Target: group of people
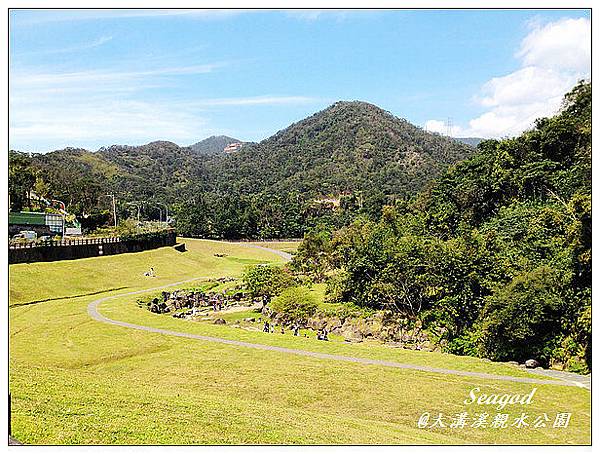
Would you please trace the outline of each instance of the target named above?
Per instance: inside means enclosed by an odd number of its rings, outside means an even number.
[[[167,292],[162,292],[163,301],[159,302],[158,298],[154,298],[152,302],[147,304],[152,312],[164,313],[170,311],[167,303],[171,303],[174,307],[173,308],[177,310],[183,307],[191,307],[194,316],[197,312],[197,307],[210,304],[215,312],[222,310],[227,304],[227,299],[225,289],[222,293],[206,294],[202,291],[198,292],[191,291],[180,295],[180,290],[176,290],[171,293]],[[328,341],[328,332],[326,328],[318,329],[316,339],[321,340]],[[268,333],[273,333],[276,327],[265,320],[263,327],[263,332]],[[297,322],[290,326],[290,328],[294,336],[300,336],[300,326]],[[262,299],[262,306],[263,312],[271,300],[270,296],[264,295]],[[145,276],[156,277],[153,266],[149,271],[145,273]],[[281,324],[280,331],[281,334],[285,334],[285,328]],[[234,299],[239,300],[241,295],[235,294]],[[309,337],[305,333],[303,337]]]
[[[272,325],[267,321],[265,321],[264,324],[263,328],[263,332],[270,333],[274,333],[275,329],[274,325]],[[293,325],[292,324],[291,329],[292,331],[294,336],[299,336],[299,333],[300,327],[297,323]],[[280,334],[285,334],[285,330],[283,324],[280,329]]]
[[[212,302],[213,310],[216,312],[222,310],[223,306],[226,304],[225,297],[225,292],[223,292],[223,298],[221,298],[216,294],[211,297],[210,301]]]
[[[317,340],[323,340],[328,341],[328,331],[324,328],[317,331]],[[265,321],[263,327],[263,332],[268,333],[273,333],[275,330],[275,326],[269,323],[269,321]],[[300,326],[297,322],[290,327],[294,336],[300,336]],[[280,329],[280,334],[285,334],[285,330],[283,324]],[[308,337],[305,333],[303,337]]]

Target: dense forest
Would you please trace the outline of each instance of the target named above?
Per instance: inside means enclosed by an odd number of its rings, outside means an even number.
[[[327,298],[333,302],[343,302],[404,315],[419,320],[446,351],[498,360],[523,360],[534,358],[545,364],[581,372],[591,371],[591,83],[580,82],[566,97],[561,111],[554,117],[537,120],[535,127],[514,139],[481,141],[475,155],[451,167],[410,201],[401,200],[384,207],[379,220],[360,218],[340,229],[318,228],[308,232],[293,263],[296,272],[327,282]]]
[[[49,153],[28,155],[16,152],[10,152],[9,167],[29,174],[29,178],[11,185],[11,210],[22,209],[26,194],[33,190],[37,195],[65,201],[68,211],[87,219],[106,220],[109,200],[105,195],[109,192],[117,197],[121,218],[132,213],[132,205],[126,202],[143,201],[142,216],[158,218],[162,204],[168,204],[181,235],[210,238],[281,238],[300,237],[309,229],[321,224],[341,227],[360,215],[376,219],[384,205],[411,198],[451,165],[471,155],[475,149],[461,142],[425,131],[373,105],[362,102],[339,102],[291,126],[257,144],[246,142],[239,151],[228,154],[216,151],[233,138],[222,136],[209,138],[190,147],[180,147],[170,142],[155,142],[141,146],[113,146],[93,152],[70,148]]]

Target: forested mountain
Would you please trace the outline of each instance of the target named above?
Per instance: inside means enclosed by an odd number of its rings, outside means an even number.
[[[91,213],[108,207],[104,196],[109,191],[116,195],[124,216],[127,202],[143,200],[151,203],[168,203],[176,217],[180,234],[217,238],[262,237],[298,237],[310,227],[322,223],[335,226],[344,225],[357,215],[378,216],[382,206],[397,200],[411,197],[452,164],[471,155],[475,149],[451,139],[427,132],[373,105],[362,102],[339,102],[281,131],[258,144],[249,143],[233,153],[214,153],[235,139],[223,136],[209,138],[191,147],[180,147],[170,142],[155,142],[141,146],[113,146],[93,152],[71,148],[40,155],[20,156],[30,162],[37,193],[61,200],[76,214]],[[22,187],[14,187],[13,193],[23,193]],[[12,198],[18,206],[21,196]]]
[[[295,260],[297,269],[327,281],[330,300],[391,311],[420,321],[431,336],[449,352],[482,356],[498,360],[525,360],[532,357],[543,364],[583,372],[591,369],[591,84],[582,82],[566,96],[561,112],[554,117],[537,120],[534,128],[513,139],[483,141],[474,156],[451,167],[410,202],[385,207],[378,222],[361,219],[340,230],[322,229],[309,232]]]
[[[208,186],[191,192],[186,200],[181,200],[175,207],[178,214],[178,229],[189,234],[213,237],[299,237],[310,227],[320,224],[342,226],[358,215],[377,217],[385,204],[412,196],[451,164],[471,155],[475,149],[451,139],[429,133],[373,105],[362,102],[339,102],[279,132],[258,144],[247,145],[239,152],[204,162]]]
[[[200,155],[215,155],[222,154],[227,146],[233,143],[244,143],[237,139],[222,135],[219,136],[212,136],[205,139],[194,144],[189,146],[193,151]]]
[[[463,159],[472,153],[472,148],[442,136],[429,133],[371,104],[356,101],[352,102],[338,102],[328,108],[292,125],[269,138],[221,160],[214,160],[208,163],[207,169],[217,177],[214,181],[221,189],[225,187],[245,194],[266,189],[273,191],[309,193],[315,196],[337,196],[341,194],[376,193],[386,196],[406,196],[414,194],[449,165]]]
[[[178,190],[189,185],[191,181],[202,181],[202,167],[197,164],[198,156],[188,148],[183,148],[171,142],[159,141],[140,146],[124,146],[116,145],[93,152],[81,149],[68,148],[44,154],[37,154],[30,156],[31,165],[36,176],[36,192],[40,195],[47,196],[64,201],[71,212],[78,214],[91,213],[98,207],[100,197],[109,192],[114,192],[121,201],[149,200],[164,201],[169,200]]]

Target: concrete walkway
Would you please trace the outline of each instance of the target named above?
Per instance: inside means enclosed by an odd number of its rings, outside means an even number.
[[[294,257],[290,254],[286,252],[274,249],[269,248],[262,246],[253,244],[249,244],[238,242],[240,243],[234,243],[237,244],[242,245],[248,247],[252,247],[258,249],[259,249],[273,253],[289,261]]]
[[[582,375],[570,372],[548,369],[537,368],[535,369],[527,369],[528,372],[544,376],[572,382],[581,387],[591,390],[592,377],[591,374],[586,375]]]

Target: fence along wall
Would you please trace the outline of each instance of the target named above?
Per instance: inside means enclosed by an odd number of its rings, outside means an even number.
[[[122,239],[117,237],[109,238],[99,238],[75,240],[51,241],[39,244],[33,244],[13,245],[9,246],[9,264],[67,260],[143,251],[168,246],[176,245],[176,234],[174,230],[140,238]]]

